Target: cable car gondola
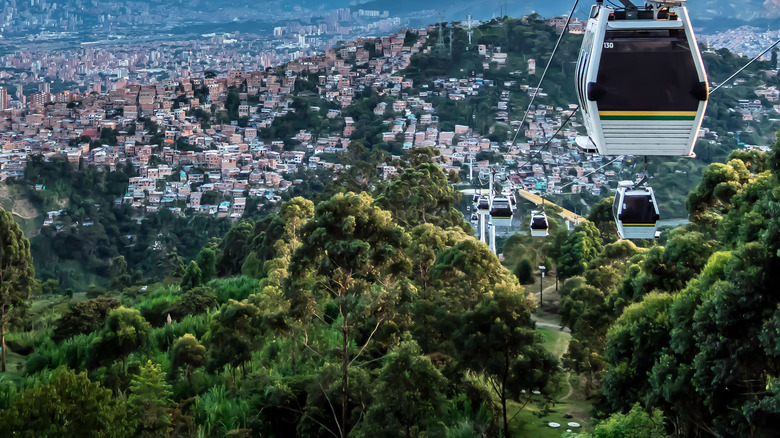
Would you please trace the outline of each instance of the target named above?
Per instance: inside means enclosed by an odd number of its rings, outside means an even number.
[[[479,218],[477,214],[475,213],[474,212],[471,216],[470,220],[473,225],[477,225],[479,222]]]
[[[577,66],[576,85],[578,97],[589,139],[578,139],[578,144],[586,149],[596,149],[601,155],[636,155],[693,156],[693,150],[706,108],[709,93],[706,73],[685,5],[687,0],[647,0],[645,6],[638,7],[629,0],[620,0],[626,8],[616,8],[604,5],[602,0],[597,0],[597,4],[592,7]]]
[[[504,197],[497,197],[493,199],[490,211],[490,216],[493,224],[498,227],[511,227],[512,224],[513,212],[509,199]]]
[[[480,197],[480,196],[476,194],[474,195],[473,196],[472,202],[473,206],[473,210],[475,211],[478,209],[478,205]]]
[[[659,212],[653,190],[649,187],[637,187],[634,183],[627,181],[621,181],[613,205],[613,214],[616,222],[618,234],[622,239],[650,239],[658,237],[656,231],[659,218]]]
[[[478,214],[482,214],[486,215],[490,213],[490,202],[488,197],[484,196],[480,196],[480,197],[477,203],[477,210]]]
[[[549,223],[546,214],[542,211],[533,211],[531,215],[531,220],[530,229],[532,237],[544,237],[548,236]]]

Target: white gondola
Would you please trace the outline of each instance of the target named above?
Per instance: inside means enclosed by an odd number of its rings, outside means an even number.
[[[498,227],[512,227],[513,210],[509,199],[504,197],[497,197],[493,199],[490,211],[490,216],[493,224]]]
[[[597,4],[592,7],[577,65],[576,86],[582,114],[589,138],[577,138],[577,144],[587,150],[596,150],[603,155],[634,155],[693,156],[693,150],[706,109],[709,90],[707,77],[685,4],[687,0],[649,0],[639,8],[629,0],[620,0],[627,8],[619,9],[608,6],[597,0]]]
[[[477,225],[479,222],[479,218],[477,214],[475,213],[474,212],[471,216],[470,220],[473,225]]]
[[[477,213],[480,214],[486,215],[490,213],[490,201],[488,197],[484,196],[480,196],[480,197],[477,203]]]
[[[480,197],[480,196],[476,194],[474,195],[473,196],[472,203],[473,209],[475,212],[478,208],[478,205]]]
[[[613,205],[613,213],[616,223],[619,236],[623,239],[650,239],[658,237],[656,230],[659,217],[659,211],[652,187],[635,187],[633,183],[628,181],[621,181]]]
[[[532,237],[544,237],[548,236],[549,225],[547,217],[544,212],[537,211],[533,211],[531,215],[531,220],[530,229]]]

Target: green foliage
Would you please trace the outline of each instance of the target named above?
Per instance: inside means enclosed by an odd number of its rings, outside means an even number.
[[[199,427],[199,431],[207,436],[225,436],[228,432],[246,427],[249,407],[246,400],[231,395],[225,386],[214,386],[198,398],[195,404],[195,418]]]
[[[80,334],[90,333],[102,327],[105,320],[111,310],[120,307],[121,303],[118,299],[114,298],[101,297],[78,302],[74,302],[70,304],[67,311],[56,323],[52,339],[57,342],[67,339]]]
[[[219,303],[223,304],[232,299],[238,301],[244,300],[252,294],[257,292],[260,285],[260,281],[253,278],[241,276],[230,278],[213,280],[209,285],[211,292],[216,298]]]
[[[294,254],[291,272],[297,280],[291,287],[298,296],[297,311],[307,319],[317,317],[319,321],[327,322],[315,304],[319,299],[327,300],[337,314],[332,317],[334,327],[340,334],[339,350],[334,360],[341,365],[340,379],[341,418],[337,420],[344,437],[349,429],[349,400],[351,395],[349,383],[351,364],[369,344],[372,339],[369,335],[359,353],[350,353],[350,346],[355,340],[354,329],[368,320],[375,320],[377,330],[400,295],[398,288],[402,291],[406,284],[398,281],[411,273],[411,265],[404,252],[409,240],[408,235],[392,221],[391,214],[375,206],[371,195],[350,193],[337,194],[316,206],[314,218],[304,226],[302,244]],[[312,288],[304,283],[308,272],[317,277],[317,284]]]
[[[107,172],[99,171],[94,165],[76,169],[67,160],[53,159],[46,161],[40,156],[31,156],[25,171],[25,184],[15,186],[23,191],[20,196],[27,198],[41,211],[61,210],[58,221],[62,227],[49,226],[41,228],[40,234],[31,239],[31,250],[39,277],[58,280],[62,288],[86,289],[88,285],[126,287],[133,279],[124,275],[112,278],[112,262],[124,256],[127,276],[140,270],[145,277],[169,274],[182,275],[177,272],[175,260],[165,258],[177,254],[191,260],[212,236],[224,234],[230,225],[229,219],[198,215],[191,217],[180,217],[165,209],[155,214],[147,214],[141,224],[137,221],[130,205],[113,202],[127,193],[129,177],[138,176],[132,164],[119,163],[116,171]],[[44,184],[47,190],[37,191],[31,188],[33,184]],[[163,251],[152,249],[161,244]]]
[[[592,222],[587,221],[578,225],[568,237],[561,248],[561,255],[559,260],[558,273],[562,278],[569,278],[582,274],[588,266],[589,262],[595,258],[601,250],[602,246],[600,232]]]
[[[190,379],[192,371],[205,365],[207,361],[207,356],[205,347],[200,343],[196,337],[188,333],[176,340],[173,346],[171,354],[171,366],[174,371],[184,367],[187,378]]]
[[[48,382],[37,384],[33,387],[21,392],[10,404],[8,408],[0,411],[0,435],[11,436],[114,437],[128,437],[135,436],[135,421],[129,417],[125,406],[115,399],[111,391],[89,380],[86,373],[77,373],[60,367],[53,374]]]
[[[171,394],[170,385],[164,380],[164,376],[160,366],[149,360],[146,364],[141,366],[138,374],[134,375],[130,384],[130,394],[127,401],[129,412],[138,423],[138,427],[134,436],[143,437],[156,437],[169,435],[173,427],[169,416],[173,403],[170,398]]]
[[[201,339],[205,336],[209,329],[209,323],[211,318],[211,314],[188,315],[180,320],[165,325],[159,328],[153,329],[149,337],[151,345],[155,347],[158,351],[165,352],[169,350],[177,339],[187,334],[193,334],[196,338]]]
[[[246,301],[239,302],[234,300],[229,300],[212,319],[210,330],[207,337],[210,353],[212,360],[210,365],[214,368],[220,368],[228,364],[235,366],[241,365],[249,359],[258,334],[258,329],[253,322],[259,313],[259,308]]]
[[[638,400],[663,411],[667,418],[674,419],[674,432],[688,436],[711,434],[726,436],[770,436],[775,433],[777,396],[775,389],[778,367],[775,340],[776,309],[780,303],[775,293],[780,265],[777,214],[780,188],[771,164],[762,153],[735,152],[727,164],[713,164],[705,171],[702,181],[689,197],[692,223],[689,229],[674,233],[665,248],[654,248],[640,258],[634,258],[619,292],[623,303],[633,300],[641,302],[627,307],[608,333],[606,357],[609,369],[604,378],[604,395],[611,409],[627,412]],[[647,294],[651,289],[675,294],[657,293]]]
[[[432,161],[421,162],[413,167],[406,169],[394,178],[382,191],[376,201],[379,206],[390,211],[398,224],[407,228],[412,228],[423,223],[431,223],[442,228],[459,227],[464,230],[470,229],[463,219],[463,215],[454,208],[460,200],[461,194],[448,184],[447,177],[433,160],[439,154],[438,150],[434,150],[425,157]],[[414,151],[424,156],[424,152]]]
[[[517,278],[520,284],[527,285],[534,284],[535,280],[533,273],[533,268],[529,259],[523,259],[516,265],[515,269],[514,274]]]
[[[530,314],[533,305],[518,286],[506,283],[495,287],[492,298],[488,298],[480,302],[475,308],[464,315],[460,328],[455,336],[462,366],[485,377],[491,388],[500,400],[500,407],[503,418],[503,433],[509,437],[509,415],[507,411],[507,399],[519,399],[522,390],[530,394],[532,390],[548,390],[547,383],[557,368],[557,360],[543,348],[541,335],[533,329]]]
[[[117,357],[121,358],[123,365],[123,369],[126,369],[126,359],[129,354],[147,341],[151,330],[150,324],[143,318],[138,310],[120,307],[111,311],[106,320],[104,328],[92,342],[92,349],[90,353],[90,363],[96,363],[112,361]]]
[[[180,319],[188,315],[197,315],[208,311],[217,306],[218,302],[210,288],[206,287],[197,287],[184,292],[170,307],[170,315],[175,319]]]
[[[12,317],[17,316],[25,310],[34,280],[34,271],[29,242],[9,212],[0,209],[0,346],[2,350],[0,359],[2,372],[6,372],[6,355],[5,334],[6,326]]]
[[[637,402],[627,414],[617,413],[611,415],[608,419],[597,425],[593,433],[587,433],[567,435],[565,436],[572,438],[661,438],[669,436],[664,427],[664,420],[663,413],[657,409],[652,410],[652,413],[647,413]]]
[[[669,294],[650,293],[640,302],[627,307],[619,319],[611,326],[607,335],[608,340],[605,352],[605,357],[610,366],[605,375],[603,386],[605,397],[615,411],[631,404],[631,400],[638,400],[638,394],[646,392],[649,386],[647,378],[655,362],[669,344],[669,335],[671,327],[671,318],[669,312],[673,299]]]
[[[617,241],[619,237],[617,233],[617,229],[612,211],[612,205],[614,201],[614,196],[603,198],[592,206],[588,218],[596,227],[599,231],[601,237],[605,243],[609,243]]]
[[[443,415],[446,404],[446,391],[447,381],[433,365],[428,357],[422,355],[422,351],[416,342],[407,334],[405,340],[385,357],[385,363],[378,376],[378,383],[373,395],[374,403],[369,407],[363,427],[367,436],[380,436],[397,437],[400,431],[404,431],[406,437],[423,435],[425,430],[435,426],[438,419]]]
[[[185,291],[198,287],[203,285],[202,273],[201,269],[196,261],[191,261],[187,267],[182,278],[181,285],[181,289]]]
[[[230,229],[223,239],[220,248],[221,253],[217,265],[217,271],[218,275],[223,276],[234,275],[240,272],[241,268],[241,264],[248,254],[254,235],[254,223],[249,220],[242,220]]]
[[[201,271],[201,282],[204,284],[216,277],[216,253],[210,248],[204,248],[199,253],[197,259],[197,264]]]

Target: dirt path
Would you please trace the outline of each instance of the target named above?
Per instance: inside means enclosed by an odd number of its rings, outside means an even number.
[[[571,376],[571,372],[568,372],[565,377],[566,381],[565,379],[567,385],[569,389],[566,395],[558,401],[562,401],[566,400],[573,395],[574,389],[570,381]]]
[[[541,327],[546,328],[563,331],[565,333],[571,333],[570,329],[567,327],[561,327],[560,318],[557,314],[552,314],[540,311],[531,315],[537,327]],[[574,388],[571,384],[570,380],[571,376],[571,371],[565,374],[565,382],[568,389],[567,393],[557,401],[563,401],[568,399],[574,394]],[[548,293],[554,289],[555,285],[553,284],[544,289],[542,293]],[[539,300],[539,292],[533,294],[536,302]],[[565,353],[565,349],[564,352],[559,355],[558,360]]]
[[[38,217],[38,212],[31,202],[25,199],[18,199],[14,201],[12,213],[24,219],[34,219]]]

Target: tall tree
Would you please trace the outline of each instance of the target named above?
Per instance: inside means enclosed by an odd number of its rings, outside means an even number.
[[[6,326],[12,316],[17,315],[25,310],[34,280],[34,271],[29,242],[9,212],[0,209],[0,325],[1,371],[6,372],[6,351],[5,336]]]
[[[237,367],[241,366],[249,359],[256,340],[259,330],[255,320],[259,313],[259,309],[247,300],[239,302],[231,299],[221,307],[219,311],[212,319],[208,336],[211,359],[210,367],[220,368],[227,364]]]
[[[204,248],[198,253],[197,260],[197,264],[201,271],[201,280],[202,284],[205,284],[216,277],[216,253],[210,248]]]
[[[300,233],[301,229],[306,222],[314,216],[314,206],[313,202],[301,197],[297,197],[282,204],[280,211],[280,216],[285,220],[285,237],[288,242],[290,255],[294,252],[300,244]]]
[[[202,271],[197,262],[193,260],[187,267],[182,278],[181,285],[182,290],[187,291],[194,288],[201,286],[203,284],[202,275]]]
[[[515,267],[514,273],[521,285],[525,285],[534,284],[533,269],[530,260],[526,259],[522,259]]]
[[[485,298],[471,311],[466,314],[455,336],[462,365],[475,372],[484,376],[493,392],[498,396],[502,415],[504,436],[510,438],[509,417],[507,406],[509,399],[519,399],[523,390],[529,395],[520,409],[529,401],[532,390],[546,390],[547,382],[557,368],[557,360],[546,351],[542,345],[541,335],[535,331],[531,316],[533,305],[520,286],[514,282],[496,285],[492,297]]]
[[[318,279],[314,287],[293,287],[292,293],[305,295],[308,289],[316,294],[309,300],[314,303],[321,297],[329,300],[338,311],[335,323],[339,330],[341,339],[338,356],[341,370],[341,409],[338,427],[340,436],[346,438],[349,433],[349,373],[351,365],[372,340],[375,333],[384,320],[382,311],[387,309],[392,290],[397,280],[409,274],[411,267],[404,251],[409,239],[403,229],[394,224],[390,213],[375,206],[374,201],[368,194],[340,193],[318,204],[313,219],[304,226],[302,244],[295,253],[292,266],[293,278],[303,278],[308,270]],[[362,343],[362,348],[356,353],[350,352],[350,347],[355,341],[356,333],[370,316],[377,323]]]
[[[188,333],[178,339],[174,342],[171,354],[171,368],[176,371],[181,368],[185,368],[185,376],[191,385],[191,375],[192,371],[205,365],[207,358],[206,349],[198,340],[194,335]]]
[[[378,379],[378,385],[374,392],[374,402],[367,412],[367,422],[365,426],[367,436],[377,436],[398,437],[400,431],[406,438],[424,435],[430,424],[442,417],[446,404],[447,381],[434,366],[429,358],[423,355],[419,345],[407,334],[405,339],[385,357],[385,363],[380,372]]]
[[[173,428],[170,417],[170,412],[174,404],[170,398],[172,394],[170,385],[165,381],[161,366],[149,360],[141,366],[138,373],[133,378],[130,384],[130,394],[128,398],[129,411],[138,422],[138,426],[135,436],[140,437],[153,437],[168,436]]]
[[[244,219],[230,229],[223,239],[219,248],[221,252],[217,264],[217,273],[222,276],[227,276],[236,274],[240,272],[242,263],[249,252],[251,243],[254,236],[254,223],[250,220]]]
[[[457,226],[465,230],[470,230],[470,226],[466,224],[462,214],[455,208],[461,197],[460,193],[449,185],[447,177],[434,161],[418,162],[414,167],[405,170],[388,184],[377,198],[377,204],[392,212],[398,223],[408,229],[424,223],[430,223],[445,228]]]
[[[126,366],[127,356],[145,343],[151,331],[151,326],[141,315],[139,310],[120,307],[111,311],[99,336],[93,340],[90,352],[92,364],[108,361],[113,361],[116,357],[120,357],[122,362],[122,370],[126,372]]]
[[[587,221],[578,225],[568,236],[561,248],[561,255],[559,261],[558,272],[561,278],[570,278],[574,276],[581,275],[585,270],[590,262],[598,255],[602,248],[600,232],[592,222]]]
[[[71,303],[66,313],[59,319],[56,322],[52,339],[56,341],[61,341],[83,333],[88,333],[101,328],[110,311],[121,306],[121,300],[114,298],[101,297],[93,299]]]

